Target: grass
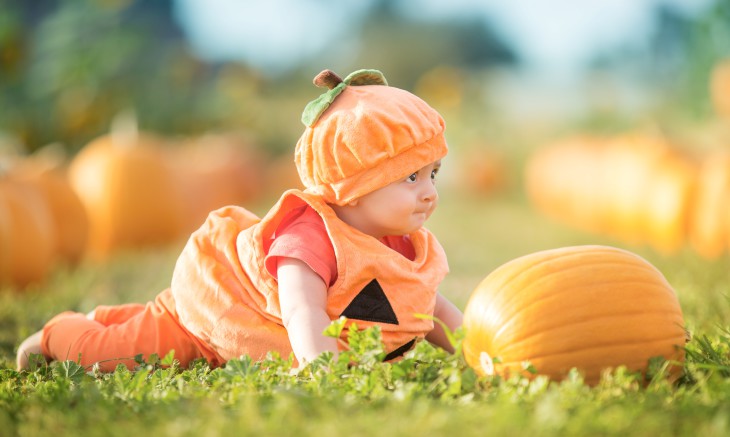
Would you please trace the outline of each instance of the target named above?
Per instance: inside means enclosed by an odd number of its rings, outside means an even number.
[[[576,372],[564,381],[478,378],[459,355],[448,355],[423,343],[398,364],[378,363],[378,332],[366,331],[352,341],[362,350],[351,357],[361,364],[351,368],[326,356],[295,376],[290,370],[290,361],[275,357],[259,364],[236,359],[223,368],[211,369],[202,361],[187,369],[161,366],[159,362],[141,363],[136,373],[122,368],[111,374],[88,373],[71,362],[40,366],[29,372],[14,371],[14,353],[21,339],[40,328],[46,319],[65,309],[87,312],[97,305],[146,300],[167,286],[179,246],[155,251],[121,254],[105,265],[84,264],[72,269],[58,269],[46,284],[20,292],[5,290],[0,295],[0,434],[7,435],[102,436],[155,435],[195,436],[208,435],[504,435],[727,435],[730,431],[730,335],[728,328],[730,278],[727,257],[713,262],[701,259],[689,250],[667,257],[644,247],[626,247],[620,242],[575,231],[539,216],[515,193],[483,198],[444,189],[441,206],[428,223],[449,254],[451,271],[441,290],[463,309],[472,290],[492,269],[520,255],[557,246],[594,243],[622,246],[641,255],[661,269],[678,294],[692,338],[683,379],[670,384],[659,371],[650,383],[622,369],[606,373],[598,387],[587,387]]]

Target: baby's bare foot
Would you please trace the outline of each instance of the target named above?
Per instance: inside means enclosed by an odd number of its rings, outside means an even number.
[[[31,335],[22,342],[18,349],[16,361],[17,369],[20,370],[28,369],[30,364],[30,354],[42,354],[41,346],[42,334],[42,330]]]

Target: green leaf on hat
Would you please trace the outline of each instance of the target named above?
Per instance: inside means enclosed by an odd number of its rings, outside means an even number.
[[[378,70],[370,69],[361,69],[349,74],[343,81],[344,83],[355,86],[368,85],[388,85],[383,73]]]
[[[339,94],[343,91],[347,84],[343,82],[335,87],[325,92],[317,98],[307,104],[302,114],[301,121],[306,126],[311,126],[318,120],[321,115],[330,105]]]
[[[311,127],[327,109],[347,85],[357,86],[370,85],[383,85],[387,86],[387,82],[381,71],[370,69],[362,69],[349,74],[343,81],[333,88],[325,92],[317,98],[313,100],[306,105],[301,118],[302,123],[306,126]]]

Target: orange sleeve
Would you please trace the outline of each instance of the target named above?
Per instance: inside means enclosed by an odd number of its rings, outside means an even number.
[[[274,240],[270,247],[265,260],[265,265],[270,274],[275,278],[277,277],[278,260],[283,257],[293,258],[303,261],[330,286],[337,278],[337,263],[334,249],[321,217],[310,206],[303,206],[292,211],[280,224],[274,235]]]

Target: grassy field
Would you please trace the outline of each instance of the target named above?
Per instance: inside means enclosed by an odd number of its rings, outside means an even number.
[[[138,372],[122,370],[106,375],[87,373],[70,361],[21,373],[14,370],[14,353],[21,339],[40,328],[45,320],[64,309],[88,311],[96,305],[148,300],[167,286],[179,246],[157,251],[121,254],[105,265],[84,264],[72,270],[58,270],[47,283],[21,293],[6,290],[0,294],[0,435],[126,435],[344,435],[690,435],[717,436],[730,434],[730,347],[728,290],[730,286],[727,257],[710,262],[688,251],[667,257],[641,247],[627,247],[620,242],[575,231],[537,215],[516,191],[501,196],[479,197],[443,189],[441,206],[428,223],[449,254],[451,271],[441,290],[463,309],[473,289],[492,269],[518,256],[544,249],[577,244],[607,244],[631,249],[657,266],[677,291],[691,335],[684,377],[673,385],[660,376],[648,384],[621,369],[605,375],[598,387],[587,387],[576,373],[564,381],[478,378],[459,356],[451,356],[423,344],[399,363],[384,364],[377,362],[377,333],[366,332],[354,341],[360,366],[349,368],[343,363],[323,359],[297,375],[291,374],[289,361],[275,358],[259,364],[237,359],[222,369],[211,369],[201,362],[188,369],[164,368],[154,362],[141,364]]]

